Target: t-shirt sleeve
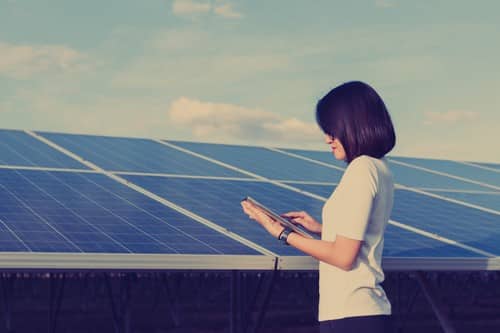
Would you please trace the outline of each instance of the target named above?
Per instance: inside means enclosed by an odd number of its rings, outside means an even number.
[[[377,191],[377,176],[376,169],[372,162],[367,158],[362,156],[352,161],[347,168],[336,190],[334,195],[336,203],[335,206],[337,211],[334,211],[335,221],[332,221],[335,226],[336,234],[352,239],[359,240],[364,240],[367,227],[369,222],[374,199]]]

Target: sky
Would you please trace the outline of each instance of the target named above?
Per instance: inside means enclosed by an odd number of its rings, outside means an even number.
[[[314,1],[298,0],[105,0],[0,0],[0,128],[37,130],[105,135],[329,150],[315,121],[315,106],[318,100],[332,88],[346,81],[360,80],[372,85],[379,93],[389,109],[396,129],[397,144],[391,155],[500,163],[500,148],[498,137],[500,129],[500,24],[497,15],[500,10],[500,2],[484,0],[475,1],[319,0]]]

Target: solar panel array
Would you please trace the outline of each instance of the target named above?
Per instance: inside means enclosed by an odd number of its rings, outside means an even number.
[[[293,248],[281,245],[241,211],[240,200],[249,195],[279,212],[306,210],[319,220],[323,204],[341,178],[345,165],[337,161],[327,152],[161,140],[5,130],[0,130],[0,268],[111,269],[274,269],[276,264],[279,269],[315,269],[318,263]],[[398,270],[415,269],[499,269],[500,262],[500,165],[492,164],[398,157],[387,157],[397,182],[394,209],[386,234],[384,261],[385,268]]]

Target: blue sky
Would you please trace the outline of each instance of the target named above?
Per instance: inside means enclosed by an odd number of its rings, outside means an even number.
[[[373,85],[386,102],[396,127],[398,140],[394,155],[428,157],[475,161],[500,162],[500,150],[497,137],[500,129],[500,46],[499,1],[399,1],[393,0],[335,1],[300,1],[150,0],[144,1],[0,0],[0,128],[27,129],[214,142],[326,149],[321,133],[314,122],[314,108],[317,100],[334,86],[349,80],[361,80]]]

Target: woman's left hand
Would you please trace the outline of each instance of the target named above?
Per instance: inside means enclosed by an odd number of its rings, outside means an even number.
[[[285,228],[277,221],[273,219],[251,203],[247,201],[242,201],[241,204],[244,212],[248,215],[250,219],[252,219],[256,221],[264,227],[273,237],[277,238]]]

